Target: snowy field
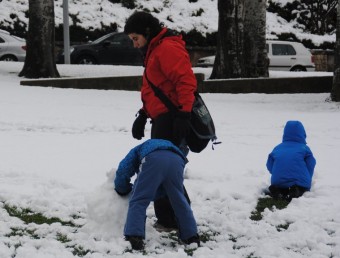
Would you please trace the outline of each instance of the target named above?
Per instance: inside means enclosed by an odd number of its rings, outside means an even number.
[[[214,118],[218,137],[223,142],[213,150],[209,147],[200,154],[189,153],[185,184],[191,199],[200,234],[207,239],[201,247],[193,251],[193,257],[211,258],[222,257],[298,258],[303,257],[323,258],[340,257],[340,181],[338,160],[340,151],[340,104],[325,101],[330,94],[280,94],[276,95],[260,94],[202,94]],[[111,257],[146,257],[142,253],[126,251],[129,246],[122,234],[128,199],[117,196],[113,189],[112,178],[119,162],[131,148],[140,143],[131,137],[131,127],[137,111],[141,106],[139,92],[66,89],[20,86],[18,74],[24,64],[0,62],[0,258],[65,258],[82,256],[94,258]],[[249,218],[270,179],[265,166],[268,154],[281,140],[284,126],[287,120],[300,120],[306,128],[307,142],[317,161],[312,189],[302,197],[294,200],[283,210],[265,210],[261,221],[254,221]],[[188,257],[183,247],[167,234],[157,232],[152,226],[155,220],[152,204],[147,211],[146,228],[146,251],[147,257]],[[61,75],[80,77],[89,76],[142,75],[142,67],[89,66],[61,65],[57,67]],[[59,218],[61,222],[46,224],[29,223],[9,212],[9,207],[21,211],[29,211],[50,218]],[[271,77],[289,76],[289,74],[271,72]],[[211,70],[202,68],[197,70],[209,74]],[[150,124],[146,129],[146,136],[150,134]]]

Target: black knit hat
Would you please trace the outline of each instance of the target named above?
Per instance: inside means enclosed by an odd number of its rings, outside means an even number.
[[[155,17],[148,13],[144,12],[134,12],[127,20],[124,29],[124,34],[129,34],[134,33],[143,35],[149,42],[153,37],[154,37],[162,30],[163,26],[163,24],[159,22],[159,20]]]

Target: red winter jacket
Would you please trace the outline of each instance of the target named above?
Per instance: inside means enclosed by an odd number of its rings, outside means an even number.
[[[159,87],[172,102],[182,111],[187,112],[191,112],[192,107],[194,100],[194,93],[197,88],[197,83],[193,72],[188,53],[185,48],[185,43],[182,39],[182,36],[167,36],[163,37],[167,30],[167,28],[163,28],[161,32],[154,38],[153,38],[149,44],[146,56],[144,63],[146,68],[146,73],[148,78],[155,86]],[[143,103],[143,108],[150,118],[154,119],[161,114],[168,112],[168,109],[154,93],[153,89],[149,86],[144,73],[143,80],[143,84],[141,90],[141,96]]]

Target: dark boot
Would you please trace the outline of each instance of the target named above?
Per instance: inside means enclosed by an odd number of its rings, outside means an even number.
[[[269,187],[270,195],[271,195],[273,199],[278,200],[287,200],[289,193],[289,189],[287,188],[280,188],[272,185]]]
[[[269,189],[270,195],[273,199],[278,200],[280,197],[280,192],[279,188],[276,187],[271,185],[270,187],[269,185]]]
[[[306,190],[305,188],[295,185],[294,185],[289,188],[289,195],[290,199],[294,198],[298,198],[301,197]]]
[[[196,243],[199,248],[200,246],[200,239],[198,234],[195,235],[185,240],[182,240],[183,243],[187,245],[189,245],[193,243]]]
[[[137,250],[139,251],[144,249],[145,245],[142,237],[138,236],[127,236],[126,235],[125,240],[129,241],[133,250]]]

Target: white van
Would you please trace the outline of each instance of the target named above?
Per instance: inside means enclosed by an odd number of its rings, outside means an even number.
[[[267,40],[266,42],[268,57],[270,62],[269,67],[270,70],[291,71],[315,71],[315,66],[313,56],[310,51],[306,48],[300,43],[296,42],[285,41]],[[213,67],[215,56],[207,56],[199,59],[196,66],[199,67]]]

